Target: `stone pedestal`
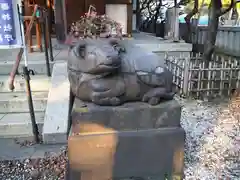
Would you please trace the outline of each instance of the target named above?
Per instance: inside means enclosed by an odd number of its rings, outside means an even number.
[[[81,176],[81,180],[106,180],[115,177],[137,177],[154,175],[164,179],[164,177],[182,179],[183,175],[184,148],[185,132],[180,126],[181,107],[175,100],[168,101],[156,106],[151,106],[142,102],[134,103],[127,103],[121,106],[115,107],[107,107],[99,106],[89,103],[84,103],[76,98],[72,113],[72,127],[68,142],[68,148],[69,164],[67,180],[78,180]]]

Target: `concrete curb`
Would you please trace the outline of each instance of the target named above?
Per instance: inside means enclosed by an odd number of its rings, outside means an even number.
[[[51,82],[51,86],[49,90],[47,105],[45,113],[43,131],[43,142],[46,144],[67,143],[68,122],[69,112],[70,85],[68,79],[67,67],[67,63],[65,62],[63,63],[56,63],[53,68],[53,70]]]

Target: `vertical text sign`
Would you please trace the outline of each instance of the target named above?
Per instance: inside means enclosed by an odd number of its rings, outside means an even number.
[[[0,48],[3,46],[9,46],[9,48],[12,46],[18,45],[18,40],[16,32],[15,21],[17,20],[18,22],[18,19],[13,19],[17,17],[15,16],[14,15],[14,7],[12,3],[12,0],[0,0]],[[18,28],[20,28],[19,26]]]

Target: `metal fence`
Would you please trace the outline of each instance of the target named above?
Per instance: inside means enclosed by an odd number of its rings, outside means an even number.
[[[216,44],[216,52],[221,52],[230,55],[240,57],[240,27],[232,26],[220,26],[217,33]],[[196,28],[196,32],[194,36],[193,34],[193,38],[192,40],[194,44],[200,44],[204,45],[206,40],[207,28],[206,26],[199,26]]]
[[[208,64],[202,60],[201,54],[195,54],[191,53],[188,57],[184,51],[179,57],[169,55],[166,52],[165,56],[166,64],[169,70],[173,73],[174,77],[173,82],[178,88],[180,94],[186,97],[202,98],[212,96],[216,97],[217,96],[230,96],[232,89],[236,89],[239,85],[240,81],[240,59],[235,57],[225,55],[213,54],[213,60]]]

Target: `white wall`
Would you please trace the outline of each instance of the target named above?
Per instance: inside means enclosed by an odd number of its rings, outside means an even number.
[[[107,4],[106,7],[105,12],[106,10],[106,15],[110,17],[112,17],[110,18],[116,21],[122,25],[122,32],[123,34],[127,34],[127,5],[123,4]]]

